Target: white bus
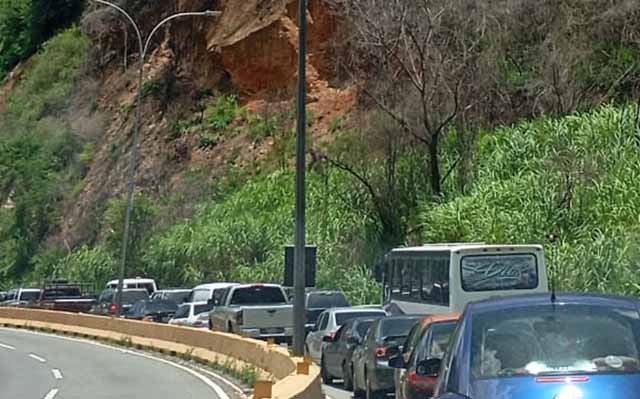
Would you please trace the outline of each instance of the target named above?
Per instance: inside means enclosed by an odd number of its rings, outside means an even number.
[[[383,282],[383,303],[386,309],[392,313],[419,314],[437,314],[462,311],[467,302],[498,296],[548,292],[548,285],[543,248],[539,245],[490,245],[473,243],[471,244],[435,244],[413,247],[394,249],[385,256]]]

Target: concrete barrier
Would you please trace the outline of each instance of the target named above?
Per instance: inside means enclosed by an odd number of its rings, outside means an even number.
[[[298,363],[304,360],[291,357],[286,349],[262,341],[240,337],[232,334],[145,322],[90,315],[61,312],[13,308],[0,308],[0,324],[16,327],[33,327],[61,333],[73,334],[95,339],[105,339],[113,341],[124,341],[129,340],[132,345],[152,348],[176,355],[187,353],[191,356],[209,361],[233,359],[240,365],[252,365],[261,371],[261,378],[269,378],[275,380],[272,390],[272,397],[282,399],[323,399],[319,369],[311,364],[308,374],[298,374]]]

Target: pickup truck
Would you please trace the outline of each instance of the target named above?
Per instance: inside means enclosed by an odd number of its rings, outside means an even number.
[[[82,290],[82,285],[78,284],[62,283],[49,283],[43,285],[39,297],[27,306],[31,308],[79,313],[85,313],[89,311],[96,302],[94,297],[87,295],[83,295]]]
[[[249,284],[229,287],[219,300],[215,304],[209,316],[210,320],[210,326],[212,330],[234,333],[254,338],[266,339],[272,338],[278,342],[290,342],[293,335],[293,306],[289,304],[284,290],[280,285],[272,284]]]

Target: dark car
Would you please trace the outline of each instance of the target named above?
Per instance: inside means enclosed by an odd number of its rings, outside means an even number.
[[[418,373],[418,365],[428,359],[442,359],[451,337],[456,327],[459,314],[449,314],[447,315],[435,315],[423,319],[412,331],[404,345],[402,353],[389,359],[389,366],[396,368],[394,380],[396,388],[395,399],[420,399],[427,398],[432,396],[436,385],[437,379],[430,376],[424,376]]]
[[[306,294],[305,305],[306,303],[306,319],[305,326],[307,332],[311,331],[321,313],[327,309],[341,307],[349,307],[351,305],[345,296],[341,291],[311,291]]]
[[[158,299],[160,300],[143,300],[136,302],[125,316],[128,319],[153,321],[159,323],[167,323],[171,320],[178,309],[178,305],[174,301]]]
[[[560,294],[546,294],[508,297],[470,303],[465,309],[444,360],[428,359],[417,366],[421,374],[439,378],[435,394],[438,399],[538,399],[544,398],[569,399],[637,398],[640,391],[640,319],[638,299],[596,295]]]
[[[394,369],[389,366],[388,361],[391,356],[396,355],[399,348],[405,341],[407,336],[412,328],[421,318],[420,316],[393,316],[377,320],[371,326],[362,345],[355,350],[353,357],[354,371],[353,376],[354,396],[359,397],[365,392],[367,399],[382,398],[387,393],[395,392],[394,379]]]
[[[116,290],[112,289],[105,289],[100,295],[97,302],[89,313],[100,315],[115,315],[117,312],[117,305]],[[122,315],[126,314],[136,302],[150,298],[148,292],[144,287],[139,289],[123,289],[122,298]]]
[[[339,379],[343,379],[343,385],[346,390],[352,390],[353,371],[352,356],[355,349],[362,344],[365,336],[370,326],[377,318],[367,318],[365,319],[354,319],[347,322],[337,331],[335,336],[327,336],[324,340],[327,344],[323,353],[324,362],[322,362],[321,374],[323,382],[326,384],[332,383],[334,378]]]

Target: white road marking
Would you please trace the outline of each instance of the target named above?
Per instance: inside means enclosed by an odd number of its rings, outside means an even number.
[[[8,345],[0,343],[0,347],[6,349],[11,350],[15,350],[15,347]]]
[[[44,398],[45,399],[54,399],[58,392],[58,389],[55,389],[55,388],[50,391],[49,392]]]
[[[54,377],[54,378],[58,380],[63,379],[63,376],[60,370],[58,369],[53,369],[51,370]]]
[[[30,357],[42,363],[45,363],[46,361],[47,360],[37,355],[33,354],[29,354],[29,358]]]
[[[205,376],[189,368],[170,361],[155,357],[150,355],[134,352],[130,350],[124,349],[84,339],[70,337],[25,330],[21,330],[20,332],[64,340],[88,344],[98,346],[106,349],[118,351],[124,354],[129,354],[146,358],[152,360],[158,361],[182,370],[194,376],[199,379],[213,390],[220,399],[230,399],[229,395],[219,386]],[[226,383],[235,390],[242,391],[232,383],[214,373],[207,371],[207,373],[214,375],[220,380]],[[46,397],[43,399],[53,399],[59,390],[55,389],[52,397]],[[0,330],[14,331],[16,330],[10,328],[0,327]]]

